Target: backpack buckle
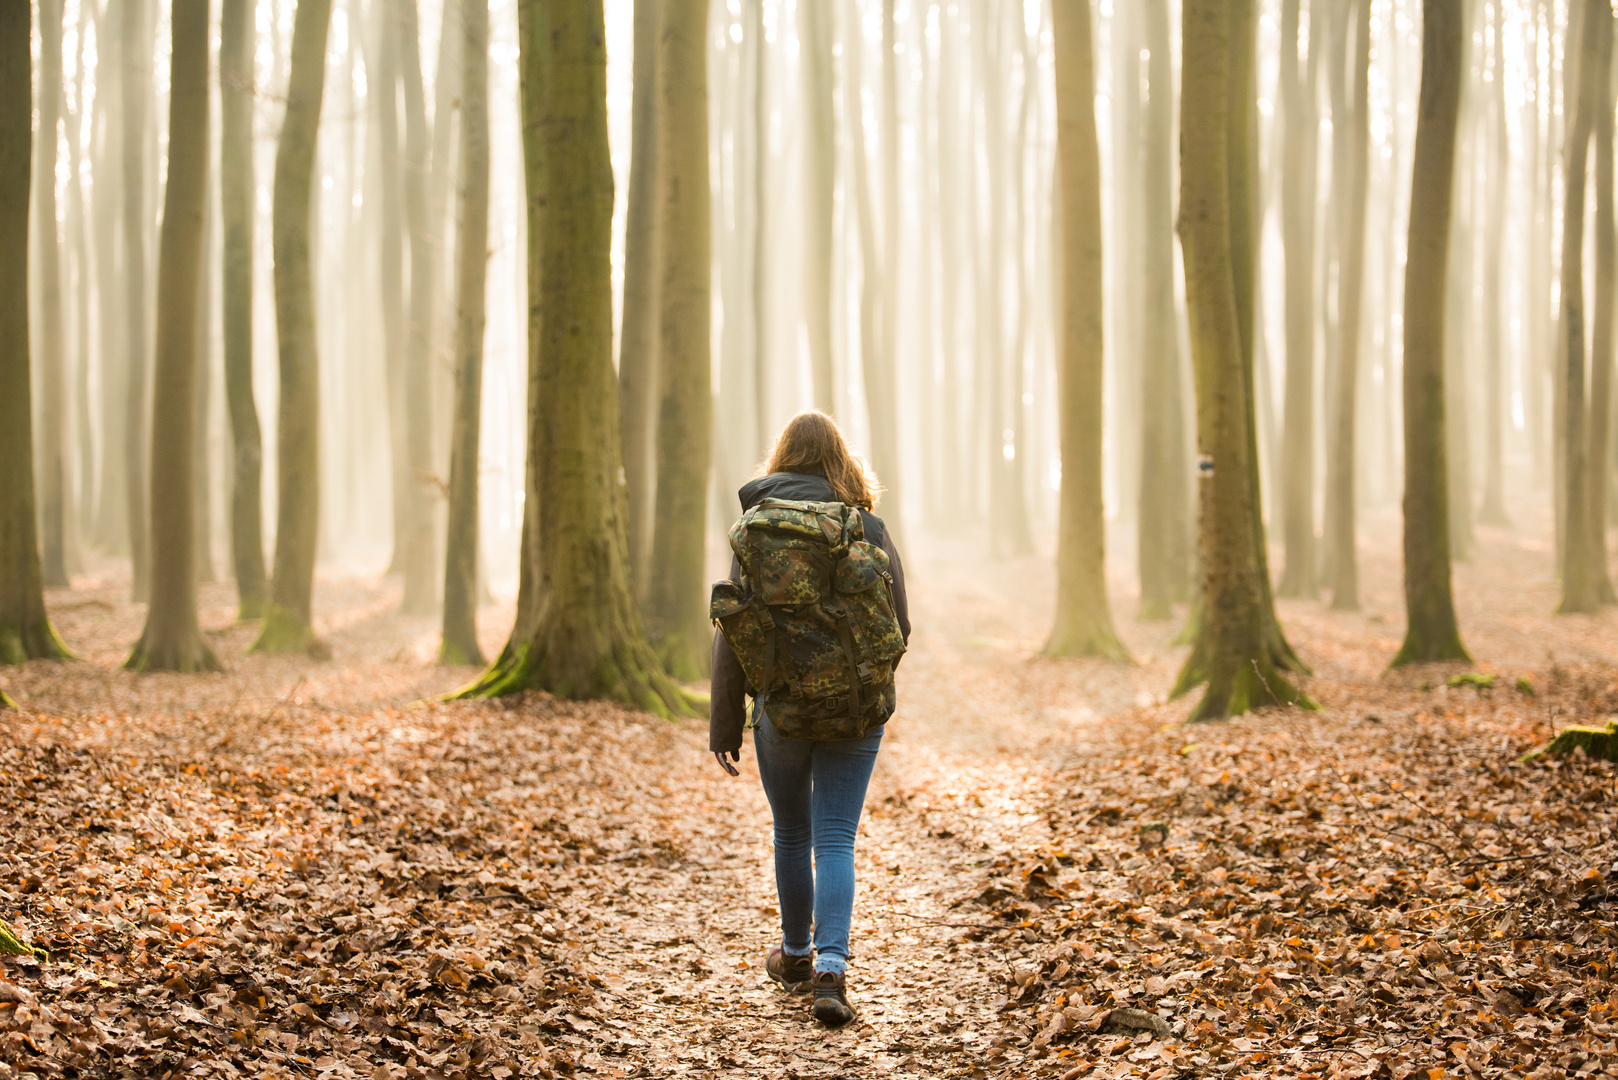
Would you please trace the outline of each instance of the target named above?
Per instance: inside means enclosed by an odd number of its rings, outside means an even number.
[[[868,684],[872,682],[874,675],[869,664],[865,662],[861,662],[857,666],[856,670],[861,683]]]

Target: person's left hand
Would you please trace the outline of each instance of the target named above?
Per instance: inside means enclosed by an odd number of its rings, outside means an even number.
[[[739,750],[728,751],[731,760],[726,759],[727,752],[722,751],[714,752],[715,759],[730,776],[740,776],[739,772],[731,762],[740,760]]]

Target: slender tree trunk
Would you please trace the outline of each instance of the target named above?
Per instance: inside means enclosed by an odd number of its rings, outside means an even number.
[[[529,466],[535,478],[538,564],[528,612],[519,604],[518,626],[498,661],[465,694],[491,696],[537,687],[568,698],[608,697],[630,702],[662,715],[689,713],[693,703],[664,671],[644,636],[628,579],[625,503],[619,478],[622,441],[612,351],[611,223],[613,188],[607,137],[605,32],[602,0],[519,0],[530,237],[540,237],[540,274],[530,278],[531,308],[544,311],[531,346],[532,398],[545,406],[530,412]]]
[[[648,627],[663,665],[677,680],[694,681],[707,675],[711,660],[712,628],[707,615],[705,558],[707,487],[712,453],[711,330],[711,250],[706,31],[708,0],[665,0],[658,56],[658,155],[661,195],[659,389],[654,537],[647,614]]]
[[[775,433],[772,412],[772,278],[770,234],[773,227],[771,189],[773,160],[770,115],[769,49],[764,30],[764,0],[747,0],[749,21],[747,30],[753,63],[753,95],[752,106],[754,169],[751,303],[752,307],[755,432],[754,458],[762,461],[770,452]]]
[[[207,153],[211,146],[204,146],[204,219],[196,323],[196,367],[193,393],[194,427],[192,442],[194,509],[194,559],[198,583],[216,582],[212,554],[212,498],[211,465],[214,456],[209,441],[214,362],[212,330],[214,286],[220,280],[220,270],[214,260],[218,223],[215,217],[213,178],[207,167]]]
[[[35,507],[29,345],[28,230],[32,133],[32,101],[30,4],[0,4],[0,323],[7,331],[0,335],[0,664],[17,664],[33,658],[66,658],[69,654],[51,626],[45,609]]]
[[[41,45],[37,100],[39,136],[34,157],[34,198],[40,281],[39,287],[41,324],[39,342],[42,395],[38,455],[41,542],[44,583],[49,589],[69,586],[65,554],[68,477],[65,323],[63,315],[61,248],[57,217],[56,178],[59,122],[62,114],[62,0],[39,0],[39,21]]]
[[[331,0],[299,0],[294,23],[286,112],[277,150],[273,195],[274,284],[280,375],[277,452],[278,522],[271,601],[254,650],[275,653],[304,651],[323,659],[330,652],[315,636],[311,625],[313,581],[319,510],[319,371],[311,262],[311,187],[323,91]]]
[[[1089,0],[1056,0],[1052,10],[1055,55],[1058,171],[1057,188],[1060,206],[1061,313],[1059,387],[1062,473],[1057,560],[1057,616],[1045,653],[1060,656],[1096,655],[1126,661],[1130,658],[1114,631],[1106,589],[1102,443],[1103,321],[1104,316],[1100,158],[1095,116],[1092,38]]]
[[[402,160],[398,111],[398,56],[400,31],[395,2],[374,4],[375,53],[367,59],[367,71],[373,87],[367,98],[375,102],[374,130],[377,147],[376,191],[380,219],[376,230],[379,243],[378,282],[387,395],[394,550],[390,571],[402,573],[411,601],[419,601],[419,587],[413,579],[410,543],[413,533],[419,490],[411,473],[411,433],[407,418],[406,393],[405,236],[402,202]],[[414,603],[402,606],[406,614],[424,614]]]
[[[1423,0],[1422,68],[1414,159],[1404,303],[1404,434],[1405,446],[1404,543],[1407,634],[1393,665],[1468,658],[1458,631],[1451,590],[1444,380],[1446,294],[1456,137],[1464,59],[1462,0]]]
[[[1260,537],[1255,536],[1252,381],[1245,371],[1240,291],[1245,279],[1234,250],[1248,233],[1244,184],[1233,184],[1234,156],[1246,157],[1246,142],[1232,136],[1232,103],[1246,100],[1231,84],[1246,77],[1239,58],[1251,20],[1251,0],[1185,0],[1183,11],[1182,126],[1180,228],[1185,259],[1201,460],[1200,538],[1203,587],[1199,634],[1173,691],[1178,696],[1205,682],[1208,687],[1190,719],[1217,719],[1261,704],[1307,702],[1274,662],[1264,637],[1267,599],[1259,559]]]
[[[194,506],[197,333],[206,218],[209,91],[209,0],[175,0],[171,21],[172,31],[168,164],[158,264],[156,364],[151,456],[152,594],[145,629],[124,666],[133,671],[165,670],[187,672],[220,670],[220,664],[202,637],[198,622]]]
[[[1503,287],[1503,268],[1512,164],[1505,92],[1504,33],[1505,23],[1503,5],[1495,4],[1491,60],[1493,75],[1489,96],[1490,146],[1494,170],[1487,180],[1490,195],[1484,260],[1483,307],[1486,314],[1484,355],[1486,364],[1484,435],[1484,493],[1478,519],[1492,526],[1507,526],[1511,523],[1504,504],[1504,425],[1505,356],[1509,339],[1510,299]],[[1533,142],[1528,142],[1528,157],[1533,160]],[[1524,319],[1525,337],[1534,334]]]
[[[1563,422],[1565,474],[1565,516],[1560,613],[1594,612],[1602,602],[1590,544],[1589,511],[1588,406],[1585,395],[1584,232],[1588,154],[1595,116],[1604,97],[1604,72],[1598,71],[1601,48],[1598,21],[1603,15],[1601,0],[1589,0],[1585,5],[1579,52],[1576,101],[1569,127],[1561,270],[1561,329],[1564,337]]]
[[[805,168],[803,202],[803,316],[810,359],[815,407],[828,413],[835,412],[836,394],[832,339],[832,278],[834,231],[835,143],[833,52],[833,6],[830,2],[801,3],[797,6],[803,109],[802,154]]]
[[[1607,567],[1606,533],[1607,519],[1607,488],[1611,474],[1611,383],[1614,358],[1614,304],[1618,299],[1618,231],[1614,219],[1614,96],[1612,73],[1613,22],[1610,7],[1592,11],[1597,48],[1596,68],[1591,73],[1594,126],[1596,193],[1595,228],[1595,297],[1591,363],[1586,509],[1585,514],[1590,581],[1601,605],[1614,604],[1614,590]]]
[[[127,554],[130,549],[127,486],[127,398],[129,394],[128,350],[123,339],[123,298],[120,287],[120,270],[127,257],[120,249],[121,197],[115,179],[121,167],[121,127],[116,120],[121,114],[121,89],[122,23],[129,13],[125,6],[108,6],[97,41],[96,94],[96,150],[93,168],[96,180],[91,193],[94,232],[96,237],[96,309],[101,378],[99,417],[100,442],[100,471],[95,538],[115,554]]]
[[[1357,402],[1360,373],[1360,346],[1365,260],[1370,137],[1369,67],[1370,63],[1370,0],[1356,0],[1352,101],[1351,171],[1346,191],[1341,193],[1344,227],[1340,242],[1342,257],[1338,283],[1338,308],[1341,345],[1337,364],[1331,431],[1332,452],[1327,455],[1326,518],[1330,562],[1328,571],[1334,610],[1357,610],[1359,606],[1356,540],[1356,504]]]
[[[128,521],[133,567],[133,599],[144,602],[150,595],[150,543],[147,468],[147,405],[149,398],[148,350],[151,342],[147,311],[147,198],[148,138],[153,83],[151,0],[121,0],[123,26],[122,89],[123,118],[121,130],[125,298],[123,335],[127,356],[128,390],[123,405],[126,414],[123,446]]]
[[[1315,438],[1316,227],[1317,169],[1315,82],[1320,53],[1327,40],[1321,4],[1311,4],[1307,65],[1299,66],[1300,0],[1283,0],[1280,54],[1280,92],[1283,152],[1281,201],[1286,271],[1285,317],[1286,337],[1286,370],[1283,429],[1281,513],[1286,560],[1278,592],[1285,597],[1312,597],[1316,592],[1316,543],[1314,517]]]
[[[462,0],[464,48],[461,139],[462,171],[458,274],[456,400],[450,473],[441,662],[484,665],[476,631],[479,488],[478,466],[487,265],[490,165],[488,102],[488,0]]]
[[[73,388],[76,446],[73,474],[76,478],[76,491],[69,493],[66,560],[69,574],[83,569],[83,547],[87,530],[94,524],[97,449],[91,390],[91,332],[92,268],[88,214],[84,190],[85,156],[80,137],[85,117],[86,88],[89,84],[85,59],[85,42],[92,26],[100,23],[98,11],[81,3],[76,46],[74,86],[71,105],[66,114],[71,137],[67,140],[70,164],[68,211],[68,244],[73,253],[72,301],[75,326]]]
[[[233,444],[231,527],[232,558],[239,599],[238,618],[243,621],[262,617],[268,596],[262,529],[262,438],[253,389],[253,271],[255,182],[252,145],[254,21],[252,0],[223,0],[220,54],[221,109],[221,199],[224,228],[223,295],[225,390]]]
[[[619,349],[619,375],[631,581],[643,603],[649,595],[648,564],[650,553],[655,472],[654,438],[656,418],[653,408],[658,388],[659,281],[660,261],[657,56],[664,0],[643,0],[634,7],[634,56],[632,114],[632,149],[627,208],[623,310]]]
[[[1141,586],[1140,619],[1165,620],[1171,617],[1173,603],[1187,600],[1191,576],[1189,464],[1185,435],[1182,374],[1175,296],[1174,208],[1172,155],[1174,151],[1173,80],[1167,0],[1144,0],[1139,7],[1147,51],[1148,98],[1143,107],[1143,252],[1142,363],[1145,382],[1141,411],[1142,439],[1138,553]]]

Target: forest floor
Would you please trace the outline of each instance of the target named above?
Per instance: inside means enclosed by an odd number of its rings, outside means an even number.
[[[1321,710],[1269,710],[1221,724],[1182,727],[1189,702],[1163,702],[1182,656],[1170,626],[1135,623],[1120,575],[1115,611],[1138,666],[1038,658],[1054,583],[1045,561],[986,562],[967,546],[918,545],[908,565],[915,634],[862,826],[850,995],[860,1015],[850,1030],[827,1031],[764,978],[763,958],[778,936],[767,809],[748,750],[734,781],[707,756],[705,725],[532,695],[492,702],[431,703],[476,672],[435,666],[435,622],[396,616],[396,583],[322,576],[316,621],[333,660],[246,655],[253,628],[234,626],[231,587],[204,586],[203,623],[229,674],[132,676],[117,668],[142,625],[115,563],[48,597],[57,627],[83,660],[0,670],[20,709],[0,713],[0,912],[49,959],[7,962],[0,988],[0,1076],[286,1076],[919,1077],[1618,1076],[1618,786],[1613,765],[1578,758],[1516,764],[1560,725],[1618,712],[1618,613],[1557,618],[1549,546],[1489,529],[1455,583],[1465,637],[1479,662],[1384,674],[1403,630],[1394,519],[1364,554],[1364,611],[1339,614],[1314,601],[1282,601],[1281,615]],[[510,610],[484,612],[485,649],[499,648]],[[1492,688],[1446,685],[1467,670],[1498,675]]]

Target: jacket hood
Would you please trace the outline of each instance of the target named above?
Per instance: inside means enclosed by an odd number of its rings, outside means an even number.
[[[782,473],[772,473],[749,481],[740,488],[738,494],[744,513],[767,498],[774,498],[797,501],[823,502],[838,501],[831,484],[822,476],[810,474]]]

